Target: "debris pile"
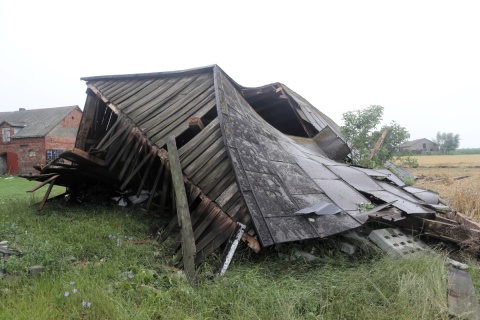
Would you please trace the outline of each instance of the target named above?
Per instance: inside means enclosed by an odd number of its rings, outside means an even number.
[[[478,253],[480,226],[439,203],[438,193],[406,185],[401,178],[405,173],[388,169],[375,170],[347,165],[342,162],[351,153],[348,144],[340,137],[338,125],[296,93],[283,84],[275,83],[255,88],[245,88],[236,83],[218,65],[174,72],[93,77],[83,78],[87,84],[87,98],[74,149],[65,152],[34,175],[25,178],[42,182],[33,191],[46,184],[50,186],[39,207],[44,207],[53,184],[65,186],[70,200],[80,202],[105,195],[109,198],[122,194],[118,201],[144,201],[144,207],[170,219],[159,239],[165,240],[178,225],[182,231],[175,239],[173,246],[178,265],[191,269],[220,247],[224,249],[224,264],[229,262],[239,238],[255,251],[280,243],[323,238],[360,228],[367,223],[371,225],[403,228],[406,234],[423,235],[451,242]]]

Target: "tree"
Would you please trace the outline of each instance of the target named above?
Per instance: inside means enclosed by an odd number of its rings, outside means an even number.
[[[437,132],[436,139],[433,139],[435,143],[437,143],[439,147],[440,152],[445,154],[455,150],[459,147],[460,142],[460,138],[459,134],[448,133],[442,132]]]
[[[344,126],[341,127],[341,133],[345,140],[350,144],[352,149],[351,156],[352,163],[362,165],[367,165],[371,167],[381,166],[386,161],[391,159],[395,153],[398,145],[406,141],[410,136],[407,130],[394,121],[387,125],[383,125],[379,130],[376,130],[382,120],[384,107],[377,105],[373,105],[369,107],[361,110],[349,111],[343,114]],[[381,146],[376,154],[369,163],[365,163],[371,150],[382,134],[387,129],[387,134]]]

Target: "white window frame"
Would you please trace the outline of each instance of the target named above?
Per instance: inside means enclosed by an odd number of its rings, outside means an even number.
[[[3,142],[10,142],[11,140],[11,135],[10,128],[2,128],[2,136]]]

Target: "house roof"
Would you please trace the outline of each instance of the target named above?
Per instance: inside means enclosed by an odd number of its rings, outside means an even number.
[[[417,139],[410,141],[405,142],[399,145],[400,148],[403,148],[410,147],[418,143],[423,141],[427,141],[435,145],[436,145],[436,143],[430,140],[425,138],[420,138],[422,139]]]
[[[5,122],[15,127],[22,127],[22,129],[11,138],[41,137],[46,135],[57,126],[59,122],[73,110],[79,106],[73,105],[75,106],[70,106],[51,108],[38,109],[22,110],[10,112],[0,112],[0,123]]]

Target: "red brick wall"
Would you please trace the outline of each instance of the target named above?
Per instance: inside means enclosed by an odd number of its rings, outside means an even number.
[[[76,135],[59,137],[54,135],[47,135],[46,137],[28,138],[21,138],[13,139],[9,142],[3,143],[3,138],[0,131],[0,153],[5,152],[15,152],[18,156],[18,164],[19,170],[18,174],[39,173],[32,167],[39,165],[46,165],[46,150],[51,149],[61,149],[68,150],[73,148],[75,143]],[[82,113],[79,109],[75,109],[65,117],[58,125],[64,128],[78,128],[81,119]],[[13,127],[11,130],[11,136],[13,136]],[[7,125],[2,126],[6,127]]]
[[[70,150],[74,148],[76,138],[76,134],[68,137],[62,136],[64,137],[55,136],[53,129],[53,133],[49,134],[45,139],[45,145],[46,143],[45,150],[52,149],[59,149]],[[67,115],[60,123],[59,126],[66,128],[73,128],[78,129],[82,115],[82,113],[79,109],[75,109]]]
[[[11,151],[16,152],[18,156],[18,160],[19,174],[38,173],[32,166],[41,165],[45,165],[45,141],[43,137],[36,138],[13,139],[12,147],[16,149]]]
[[[78,128],[79,126],[82,115],[82,113],[79,109],[75,109],[67,115],[62,121],[60,124],[61,126],[66,127],[73,127]]]

